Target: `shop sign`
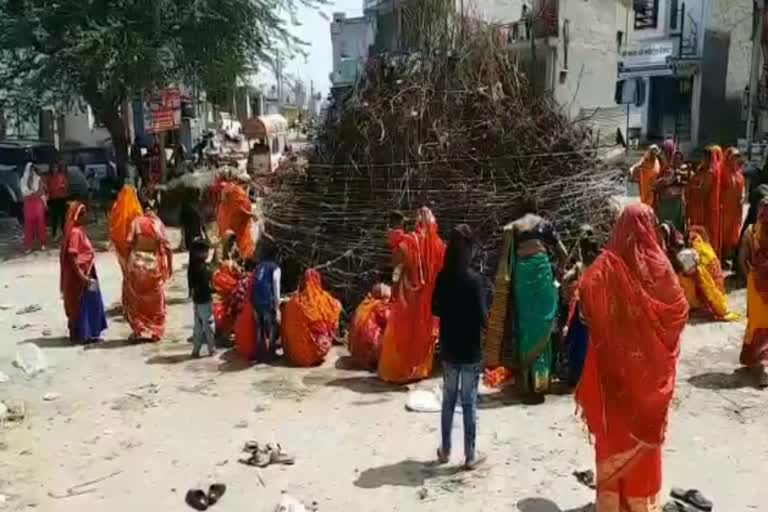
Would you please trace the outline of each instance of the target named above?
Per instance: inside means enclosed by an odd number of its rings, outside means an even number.
[[[674,71],[672,63],[675,51],[675,42],[671,39],[659,41],[650,41],[626,46],[619,51],[618,75],[620,79],[642,76],[667,76],[672,75]]]
[[[175,87],[171,87],[162,90],[150,96],[145,103],[144,115],[145,121],[145,131],[149,133],[158,133],[177,130],[181,125],[181,94],[179,89]]]

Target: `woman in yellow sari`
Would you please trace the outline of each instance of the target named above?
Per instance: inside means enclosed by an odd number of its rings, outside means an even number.
[[[748,323],[740,358],[741,364],[751,369],[758,380],[759,387],[768,389],[768,375],[765,370],[768,363],[768,199],[764,199],[760,204],[757,223],[747,229],[744,236],[741,254],[741,263],[744,271],[748,278]]]
[[[692,226],[689,232],[689,244],[695,255],[688,264],[682,263],[683,268],[678,275],[681,284],[692,311],[703,311],[714,319],[720,321],[737,321],[742,317],[730,310],[725,288],[725,280],[721,265],[714,249],[709,242],[705,229],[699,226]]]

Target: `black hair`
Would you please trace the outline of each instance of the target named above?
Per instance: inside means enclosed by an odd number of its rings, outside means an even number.
[[[537,200],[533,194],[527,193],[523,198],[520,204],[520,215],[531,214],[538,214],[539,210],[538,204]]]
[[[394,227],[395,226],[402,226],[405,224],[406,218],[405,214],[401,211],[397,210],[391,210],[389,216],[389,225]]]
[[[447,272],[460,272],[465,270],[469,267],[472,257],[472,253],[475,243],[474,236],[470,227],[465,224],[460,224],[452,229],[445,255],[444,266]]]

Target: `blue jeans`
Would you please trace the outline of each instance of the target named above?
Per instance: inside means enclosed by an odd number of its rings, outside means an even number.
[[[264,362],[274,358],[276,354],[277,332],[277,322],[275,310],[271,308],[262,308],[256,307],[253,311],[257,326],[256,354],[257,360]]]
[[[482,364],[458,364],[443,362],[443,369],[444,386],[441,419],[442,441],[441,451],[447,456],[451,451],[451,436],[453,425],[453,419],[457,400],[460,390],[463,412],[464,434],[464,449],[466,461],[474,461],[475,455],[477,416],[477,406],[479,379],[482,371]]]
[[[214,327],[213,304],[210,302],[202,304],[194,304],[193,350],[193,356],[199,356],[203,343],[207,345],[210,354],[213,354],[215,350],[214,341]]]

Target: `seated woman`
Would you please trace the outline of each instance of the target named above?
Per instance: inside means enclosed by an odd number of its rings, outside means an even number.
[[[281,335],[284,352],[287,359],[293,366],[304,367],[317,366],[323,362],[332,345],[334,338],[338,336],[339,320],[341,309],[341,303],[323,289],[320,273],[313,269],[305,271],[303,282],[298,292],[284,305],[282,314]]]
[[[689,248],[678,250],[673,261],[673,266],[678,272],[679,280],[687,298],[692,312],[697,311],[718,321],[738,321],[741,317],[737,314],[730,311],[725,288],[725,278],[718,258],[708,240],[706,231],[701,226],[695,226],[690,229],[688,242]]]
[[[372,290],[358,306],[352,319],[352,323],[349,333],[349,350],[354,364],[359,368],[373,371],[377,368],[380,350],[380,340],[387,323],[390,312],[391,290],[389,286],[380,283],[374,286]]]
[[[214,314],[217,336],[221,339],[228,339],[231,333],[238,315],[242,309],[247,288],[247,277],[244,273],[238,261],[238,256],[235,235],[231,231],[226,233],[222,241],[219,265],[213,276],[213,286],[218,297],[214,305]]]

